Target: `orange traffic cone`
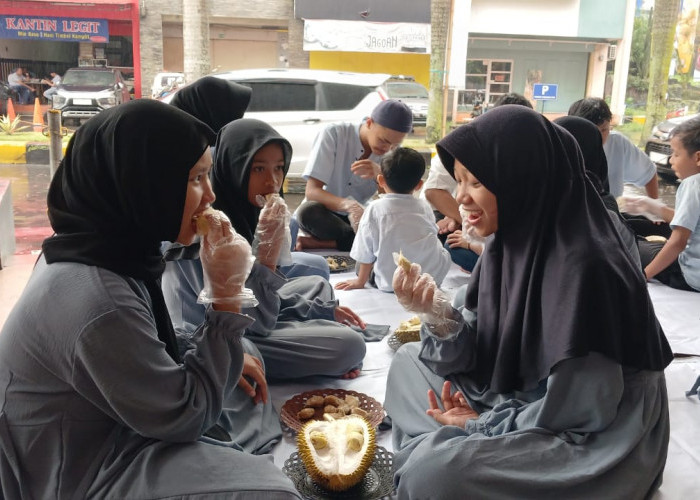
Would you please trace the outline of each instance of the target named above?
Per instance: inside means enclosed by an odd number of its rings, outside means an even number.
[[[39,97],[35,98],[33,121],[33,128],[34,132],[42,132],[44,126],[40,103],[39,102]]]
[[[7,115],[10,122],[14,121],[16,117],[16,114],[14,109],[13,102],[11,98],[8,98],[7,107]]]

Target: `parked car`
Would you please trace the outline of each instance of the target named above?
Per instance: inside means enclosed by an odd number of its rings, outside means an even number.
[[[97,114],[101,111],[129,101],[131,97],[126,83],[119,69],[103,67],[78,67],[68,69],[63,76],[62,82],[58,86],[58,90],[52,99],[52,108],[61,110],[62,117],[65,123],[75,122],[79,124]]]
[[[157,98],[162,97],[167,93],[171,93],[180,86],[184,85],[185,82],[183,73],[170,72],[157,73],[154,79],[151,90],[151,98]]]
[[[404,77],[398,76],[386,81],[383,86],[389,98],[401,100],[407,104],[413,113],[413,122],[414,126],[425,126],[427,121],[427,117],[429,105],[429,94],[427,89],[421,84],[416,82],[410,77]]]
[[[329,123],[340,122],[360,123],[380,101],[389,98],[386,82],[392,78],[390,74],[372,74],[322,70],[280,68],[276,69],[256,69],[231,71],[215,74],[213,76],[246,85],[253,90],[250,104],[245,116],[262,120],[270,124],[293,145],[293,154],[288,177],[300,177],[306,165],[313,142],[320,130]],[[163,102],[170,102],[172,95],[163,98]]]
[[[647,140],[644,148],[645,152],[655,164],[659,175],[664,178],[676,180],[677,178],[670,166],[669,162],[669,158],[671,154],[671,149],[669,140],[669,136],[674,127],[683,122],[696,117],[700,116],[700,114],[692,114],[669,119],[662,122],[655,126],[652,130],[652,135]]]

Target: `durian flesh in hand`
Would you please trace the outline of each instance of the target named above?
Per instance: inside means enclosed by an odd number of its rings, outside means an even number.
[[[347,490],[361,481],[374,459],[375,451],[375,431],[365,418],[355,415],[350,415],[337,419],[326,415],[322,421],[312,420],[306,423],[300,431],[297,438],[299,454],[308,473],[315,483],[328,490],[335,491]]]

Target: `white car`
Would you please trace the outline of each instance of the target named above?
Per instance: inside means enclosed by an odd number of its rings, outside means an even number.
[[[158,73],[154,78],[151,90],[151,94],[152,98],[158,98],[166,92],[171,92],[180,86],[184,85],[184,74],[175,72],[164,72],[162,73]]]
[[[389,98],[384,84],[392,77],[388,74],[375,74],[303,69],[281,69],[256,69],[231,71],[212,75],[216,77],[236,82],[249,87],[253,90],[250,104],[245,114],[245,118],[255,118],[267,122],[292,143],[293,153],[288,178],[300,178],[306,165],[313,142],[317,135],[327,124],[339,122],[351,122],[359,124],[380,101]],[[162,101],[169,102],[172,97],[167,95]]]

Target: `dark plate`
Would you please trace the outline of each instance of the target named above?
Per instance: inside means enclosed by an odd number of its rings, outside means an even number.
[[[393,491],[393,454],[382,447],[376,446],[374,460],[364,477],[357,485],[343,492],[335,492],[326,490],[315,484],[307,472],[298,452],[294,452],[285,462],[282,470],[293,482],[295,486],[304,498],[317,500],[336,499],[369,500],[389,497]]]
[[[331,268],[330,271],[332,273],[337,273],[350,271],[354,272],[355,268],[356,262],[355,260],[348,256],[340,255],[330,255],[325,257],[330,267],[330,259],[333,259],[339,266],[335,269]]]

